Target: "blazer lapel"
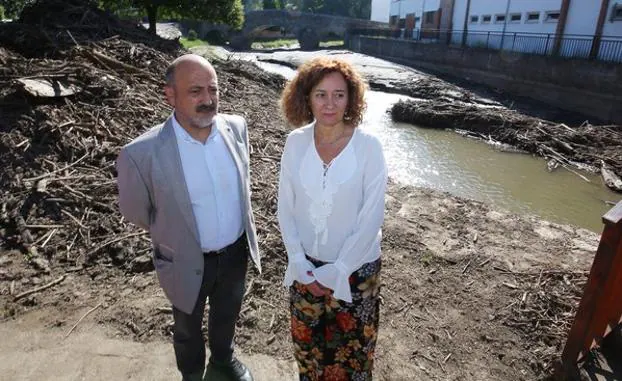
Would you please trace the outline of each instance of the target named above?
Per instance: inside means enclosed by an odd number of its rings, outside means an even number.
[[[238,171],[238,175],[240,179],[240,183],[242,191],[242,196],[244,196],[244,192],[246,181],[244,174],[246,173],[242,161],[241,163],[240,155],[236,147],[237,142],[233,139],[233,133],[229,124],[223,117],[218,117],[218,120],[215,124],[226,145],[234,160],[236,167]]]
[[[180,209],[185,221],[196,240],[200,243],[198,231],[184,175],[178,146],[172,121],[173,115],[166,122],[160,134],[160,153],[158,159],[165,177],[165,181],[170,185],[177,204]]]

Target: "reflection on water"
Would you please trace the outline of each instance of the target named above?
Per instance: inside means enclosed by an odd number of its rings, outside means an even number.
[[[406,184],[437,189],[456,195],[486,202],[498,207],[521,213],[535,214],[551,221],[576,225],[598,232],[602,230],[601,216],[610,208],[602,200],[617,201],[621,197],[605,188],[599,176],[582,173],[592,182],[587,182],[562,167],[551,173],[547,171],[545,160],[527,155],[501,152],[483,142],[464,137],[451,131],[419,128],[408,124],[393,123],[387,111],[395,102],[408,97],[369,90],[367,94],[368,107],[362,127],[374,132],[383,143],[391,177]],[[265,63],[259,63],[264,69],[291,78],[295,71],[283,66]]]

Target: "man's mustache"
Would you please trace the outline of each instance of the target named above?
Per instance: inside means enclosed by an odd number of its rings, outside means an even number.
[[[216,110],[216,104],[214,103],[210,104],[212,105],[202,104],[197,106],[196,108],[196,112],[211,112]]]

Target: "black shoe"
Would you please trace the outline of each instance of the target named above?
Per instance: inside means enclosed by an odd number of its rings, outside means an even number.
[[[207,381],[252,381],[254,380],[249,369],[237,359],[233,358],[230,362],[225,364],[212,362],[208,365],[204,380]]]
[[[182,374],[182,381],[203,381],[203,371],[199,372],[190,374]]]

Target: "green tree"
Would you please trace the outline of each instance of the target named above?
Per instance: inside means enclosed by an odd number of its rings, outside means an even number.
[[[17,19],[21,12],[24,7],[29,1],[25,0],[0,0],[0,6],[2,6],[4,10],[4,17],[11,19]]]
[[[316,13],[320,13],[324,5],[324,0],[302,0],[301,11],[304,12]]]
[[[163,13],[180,17],[185,17],[217,23],[227,24],[235,28],[240,28],[244,21],[244,13],[242,0],[101,0],[101,5],[108,9],[117,12],[122,9],[132,7],[137,7],[146,13],[149,23],[149,30],[155,34],[158,17]]]
[[[340,16],[349,17],[349,11],[351,0],[332,0],[330,1],[325,1],[320,8],[319,13]]]
[[[351,17],[365,19],[370,19],[371,15],[371,0],[349,0],[348,16]]]
[[[280,9],[282,8],[279,0],[263,0],[263,8],[264,10],[269,9]]]
[[[320,13],[346,17],[369,19],[371,14],[371,0],[325,0],[318,11]]]
[[[0,7],[0,20],[2,20],[5,18],[4,9],[4,8],[1,4]]]

